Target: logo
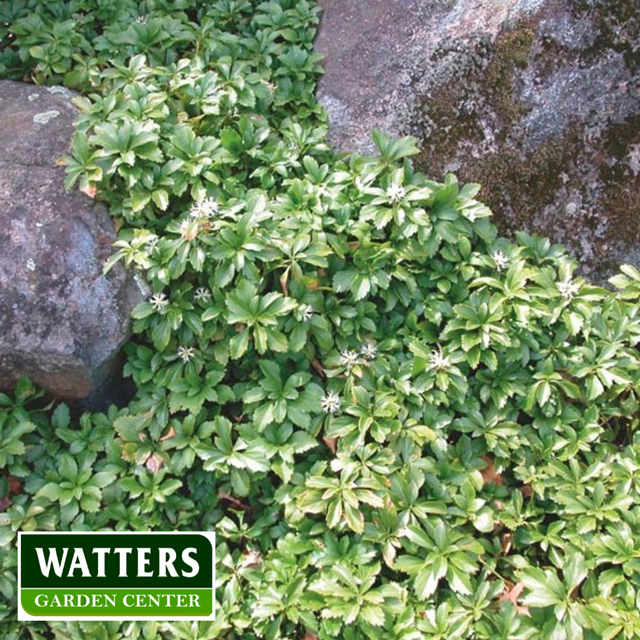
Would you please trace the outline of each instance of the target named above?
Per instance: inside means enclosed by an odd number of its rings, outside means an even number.
[[[22,621],[33,620],[159,620],[164,621],[187,620],[210,620],[214,619],[215,538],[213,533],[153,532],[138,533],[124,532],[20,532],[18,543],[18,619]]]

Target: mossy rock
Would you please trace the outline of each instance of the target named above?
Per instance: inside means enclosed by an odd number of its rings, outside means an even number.
[[[583,272],[602,282],[623,262],[640,264],[640,99],[637,92],[637,44],[640,37],[636,4],[633,0],[509,0],[499,3],[421,1],[413,4],[373,1],[364,13],[355,0],[320,0],[326,9],[317,47],[329,57],[319,92],[332,120],[332,143],[342,150],[370,151],[367,131],[375,126],[395,135],[415,134],[423,144],[417,167],[438,178],[453,170],[462,180],[482,183],[482,196],[493,209],[498,226],[506,235],[521,230],[543,234],[565,244],[578,257]]]

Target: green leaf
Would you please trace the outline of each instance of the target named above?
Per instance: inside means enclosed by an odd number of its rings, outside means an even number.
[[[36,497],[42,497],[46,498],[51,501],[56,501],[60,499],[63,493],[62,489],[55,483],[48,483],[35,493]]]
[[[535,567],[530,567],[520,571],[520,579],[528,591],[522,600],[523,604],[534,607],[545,607],[552,606],[563,603],[566,597],[566,593],[562,584],[555,574]]]

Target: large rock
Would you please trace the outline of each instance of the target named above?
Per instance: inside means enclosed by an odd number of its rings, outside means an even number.
[[[64,192],[64,170],[55,164],[58,158],[68,152],[76,110],[70,101],[71,94],[60,87],[48,88],[0,80],[0,388],[10,388],[18,377],[27,376],[54,395],[64,399],[99,398],[116,366],[118,352],[129,335],[129,319],[132,306],[141,299],[141,293],[122,268],[115,268],[107,277],[102,274],[103,261],[110,255],[115,237],[113,224],[106,209],[84,194]]]
[[[325,72],[318,95],[329,111],[332,143],[340,150],[371,152],[370,131],[377,126],[392,135],[417,135],[424,149],[416,165],[435,178],[453,170],[463,180],[483,183],[482,197],[493,207],[497,224],[504,233],[522,230],[543,234],[567,245],[582,263],[582,271],[601,280],[621,262],[640,263],[640,101],[637,89],[637,53],[639,41],[637,0],[346,0],[320,0],[324,12],[316,49],[325,55]]]

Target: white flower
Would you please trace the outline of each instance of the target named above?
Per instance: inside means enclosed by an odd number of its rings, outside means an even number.
[[[505,269],[508,265],[509,261],[506,255],[501,251],[494,251],[491,256],[495,264],[497,271],[500,272]]]
[[[324,412],[333,414],[337,412],[340,408],[341,402],[340,398],[336,392],[330,392],[325,394],[321,400],[321,407]]]
[[[169,303],[167,297],[163,292],[158,294],[154,294],[150,299],[150,303],[156,311],[161,312]]]
[[[303,305],[301,308],[303,321],[307,322],[310,321],[313,316],[314,310],[312,306],[310,305]]]
[[[564,281],[556,282],[556,286],[564,299],[571,300],[578,294],[580,289],[580,285],[572,281]]]
[[[399,202],[405,197],[406,193],[405,188],[401,185],[393,181],[388,187],[386,191],[386,194],[389,200],[394,204]]]
[[[201,287],[195,290],[194,299],[197,301],[205,301],[211,298],[211,294],[209,290],[203,287]]]
[[[136,17],[136,23],[143,25],[145,25],[147,21],[147,17],[143,15]]]
[[[152,235],[149,239],[146,245],[146,249],[149,254],[153,253],[157,248],[159,240],[159,237],[155,235]]]
[[[206,219],[211,217],[217,213],[219,208],[218,202],[213,197],[208,197],[194,203],[191,208],[190,213],[190,218],[200,219],[204,218]]]
[[[34,260],[30,258],[30,259],[27,260],[26,264],[26,268],[31,271],[35,271],[36,269],[36,264]]]
[[[356,351],[346,350],[340,354],[340,363],[349,369],[360,363],[359,355]]]
[[[439,345],[437,350],[431,351],[429,368],[440,370],[445,369],[451,365],[450,361],[448,357],[444,355],[443,351],[441,346]]]
[[[187,363],[188,362],[195,357],[195,349],[192,347],[188,347],[180,346],[177,351],[177,354],[183,362]]]
[[[372,360],[376,357],[378,349],[376,345],[372,343],[367,343],[361,347],[360,352],[363,357],[368,361]]]
[[[199,224],[197,220],[184,219],[180,224],[179,230],[182,238],[190,242],[194,240],[197,236],[200,230]]]

